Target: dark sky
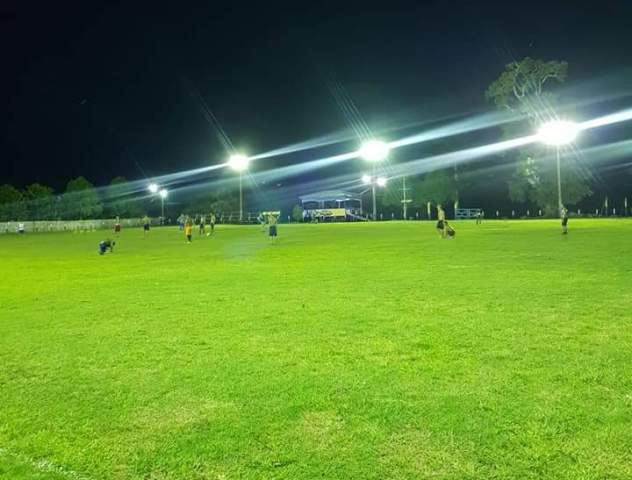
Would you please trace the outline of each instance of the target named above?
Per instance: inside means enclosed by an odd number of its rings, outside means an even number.
[[[226,154],[190,93],[198,90],[235,144],[252,154],[348,128],[328,86],[333,81],[343,85],[371,126],[386,118],[422,121],[448,114],[484,111],[483,91],[511,59],[526,56],[569,61],[571,81],[583,81],[614,73],[631,63],[632,27],[632,2],[483,2],[314,2],[216,2],[158,1],[138,6],[133,2],[5,2],[0,6],[2,57],[0,124],[1,183],[24,184],[39,180],[61,190],[69,178],[84,175],[99,185],[120,174],[132,179],[192,168],[222,161]]]

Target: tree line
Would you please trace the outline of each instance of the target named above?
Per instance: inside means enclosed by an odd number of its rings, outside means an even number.
[[[100,218],[104,216],[112,216],[131,217],[140,216],[147,210],[141,199],[135,199],[127,193],[125,186],[128,182],[122,177],[115,177],[107,187],[97,188],[82,175],[68,182],[64,192],[57,194],[52,187],[38,183],[30,184],[23,189],[19,189],[9,184],[0,185],[0,221],[23,220],[67,220]]]

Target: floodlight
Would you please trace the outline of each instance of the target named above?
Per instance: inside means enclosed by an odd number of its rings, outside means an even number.
[[[543,142],[549,145],[560,146],[568,144],[574,141],[579,131],[578,125],[570,121],[556,120],[543,124],[538,132],[538,138]]]
[[[168,195],[168,191],[165,189],[161,189],[159,192],[160,197],[163,199],[167,197]]]
[[[228,165],[234,170],[240,172],[246,170],[248,167],[250,162],[249,158],[244,155],[238,154],[232,154],[228,161]]]
[[[365,184],[370,184],[372,181],[372,179],[370,175],[364,174],[362,177],[362,182]]]
[[[379,177],[376,179],[376,183],[379,187],[383,187],[386,185],[387,181],[388,180],[384,177]]]
[[[149,191],[154,194],[158,192],[159,188],[159,187],[157,184],[153,183],[148,186]]]
[[[383,160],[387,157],[389,152],[389,148],[388,144],[382,141],[376,140],[371,140],[362,144],[362,145],[358,153],[363,158],[368,161],[373,162],[378,162]]]

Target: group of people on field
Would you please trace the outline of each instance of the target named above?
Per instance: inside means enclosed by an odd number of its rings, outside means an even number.
[[[204,235],[209,236],[215,232],[216,216],[213,212],[208,215],[197,215],[193,217],[183,214],[180,215],[177,220],[180,230],[184,232],[187,244],[192,243],[193,236],[194,224],[197,228],[200,236]],[[267,226],[269,237],[273,240],[277,239],[278,233],[277,227],[278,221],[278,216],[269,214],[260,216],[261,225]],[[108,251],[113,252],[116,242],[109,238],[99,242],[98,250],[100,255],[104,254]],[[149,217],[145,215],[141,220],[144,238],[148,235],[151,227],[151,221]],[[122,229],[120,218],[117,216],[114,223],[114,236],[118,238]],[[210,230],[207,233],[207,224]]]
[[[212,235],[215,230],[216,217],[214,213],[207,215],[198,215],[193,218],[188,215],[182,214],[177,219],[180,230],[183,230],[188,244],[192,243],[193,232],[194,224],[198,227],[199,235]],[[456,232],[446,219],[445,211],[440,203],[437,206],[437,220],[436,229],[441,238],[455,238]],[[259,220],[263,227],[267,227],[269,236],[272,240],[276,240],[278,233],[277,228],[278,220],[278,216],[273,214],[264,215],[260,215]],[[562,234],[565,235],[568,233],[568,222],[569,216],[567,208],[562,205],[560,211]],[[115,241],[108,239],[99,242],[99,253],[102,255],[108,251],[113,252]],[[145,237],[150,229],[150,220],[148,216],[144,216],[141,222]],[[119,217],[117,215],[114,225],[114,235],[117,236],[121,233],[121,225]],[[484,217],[483,211],[479,211],[476,216],[476,225],[481,224]],[[210,229],[207,234],[206,230],[207,223]]]
[[[437,204],[437,220],[436,228],[439,234],[443,238],[454,238],[456,233],[455,231],[446,219],[445,212],[441,204]],[[560,216],[561,220],[562,234],[565,235],[568,233],[568,227],[569,213],[567,208],[563,204],[560,208]],[[475,216],[476,224],[480,225],[484,217],[484,212],[480,209]]]
[[[177,220],[180,230],[184,231],[187,243],[191,243],[192,241],[194,225],[197,227],[199,235],[205,235],[209,236],[213,234],[215,230],[216,216],[213,212],[207,215],[197,215],[193,217],[183,214],[180,215]],[[207,233],[207,224],[210,230]]]

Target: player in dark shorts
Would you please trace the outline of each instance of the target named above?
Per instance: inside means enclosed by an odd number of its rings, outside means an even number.
[[[99,254],[101,255],[105,254],[109,249],[111,253],[113,253],[113,249],[115,245],[115,242],[109,239],[105,239],[107,240],[102,240],[99,244]]]
[[[278,234],[277,229],[277,224],[278,220],[276,216],[277,215],[269,215],[268,218],[268,222],[269,236],[271,240],[276,240]]]
[[[116,217],[115,223],[114,226],[114,233],[117,237],[120,234],[121,230],[121,225],[119,217]]]
[[[446,226],[447,223],[445,219],[445,212],[442,207],[441,205],[437,205],[437,216],[438,220],[436,226],[436,228],[438,232],[442,238],[446,238],[447,235]]]
[[[148,216],[145,216],[143,219],[143,227],[144,235],[145,237],[150,230],[150,220]]]
[[[561,218],[562,234],[565,235],[568,233],[568,226],[567,228],[568,222],[568,210],[564,207],[562,207],[561,212]]]

